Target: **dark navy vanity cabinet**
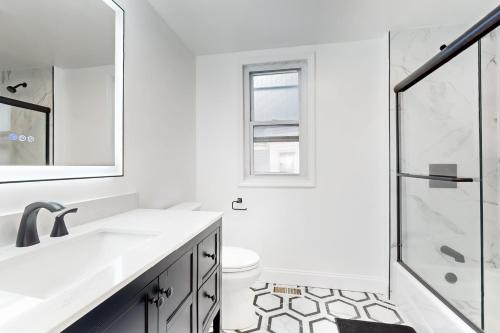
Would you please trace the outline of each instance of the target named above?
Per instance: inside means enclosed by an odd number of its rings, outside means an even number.
[[[142,333],[207,333],[213,323],[214,332],[219,333],[221,320],[220,314],[221,304],[221,268],[220,264],[221,238],[221,221],[219,220],[186,244],[168,256],[94,309],[65,330],[66,333],[83,332]]]

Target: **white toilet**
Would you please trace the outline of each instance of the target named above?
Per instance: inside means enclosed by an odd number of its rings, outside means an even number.
[[[250,287],[258,278],[260,274],[260,269],[259,265],[260,261],[258,254],[250,250],[244,248],[224,246],[222,252],[222,328],[229,330],[243,330],[249,328],[255,323],[256,319],[253,306],[253,296]]]
[[[222,328],[228,330],[244,330],[254,325],[257,319],[253,306],[253,296],[250,287],[258,278],[260,274],[260,258],[258,254],[253,251],[247,249],[236,247],[223,246],[221,263],[222,269]],[[169,208],[171,210],[200,210],[201,204],[197,202],[185,202]]]

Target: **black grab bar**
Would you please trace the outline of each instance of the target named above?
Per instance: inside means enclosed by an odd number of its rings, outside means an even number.
[[[439,181],[443,181],[459,183],[466,182],[474,182],[474,178],[467,178],[450,176],[440,175],[421,175],[405,173],[397,173],[397,176],[401,177],[414,178],[433,180]]]

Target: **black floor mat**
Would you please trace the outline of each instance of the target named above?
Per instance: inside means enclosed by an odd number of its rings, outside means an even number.
[[[338,328],[339,333],[417,333],[414,329],[410,327],[401,325],[387,324],[372,322],[353,320],[342,319],[338,318],[336,321]]]

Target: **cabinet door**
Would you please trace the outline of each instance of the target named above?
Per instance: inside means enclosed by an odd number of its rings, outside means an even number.
[[[111,333],[158,333],[158,310],[156,300],[157,298],[158,280],[156,279],[138,292],[134,292],[133,288],[125,293],[118,296],[116,295],[93,310],[88,314],[62,332],[66,333],[100,333],[104,332]]]
[[[111,333],[158,333],[158,318],[157,295],[157,291],[158,285],[156,281],[149,285],[142,291],[130,302],[125,310],[115,320],[102,330],[102,332]]]
[[[193,277],[194,259],[193,252],[192,250],[185,254],[168,268],[166,272],[162,273],[159,277],[160,294],[164,296],[166,300],[164,306],[160,309],[159,314],[160,322],[167,323],[176,312],[183,302],[192,297],[193,289]]]
[[[165,326],[162,327],[162,323],[160,321],[160,332],[165,333],[196,333],[195,322],[194,309],[192,299],[190,299],[184,303],[174,316],[167,324],[165,331]]]

